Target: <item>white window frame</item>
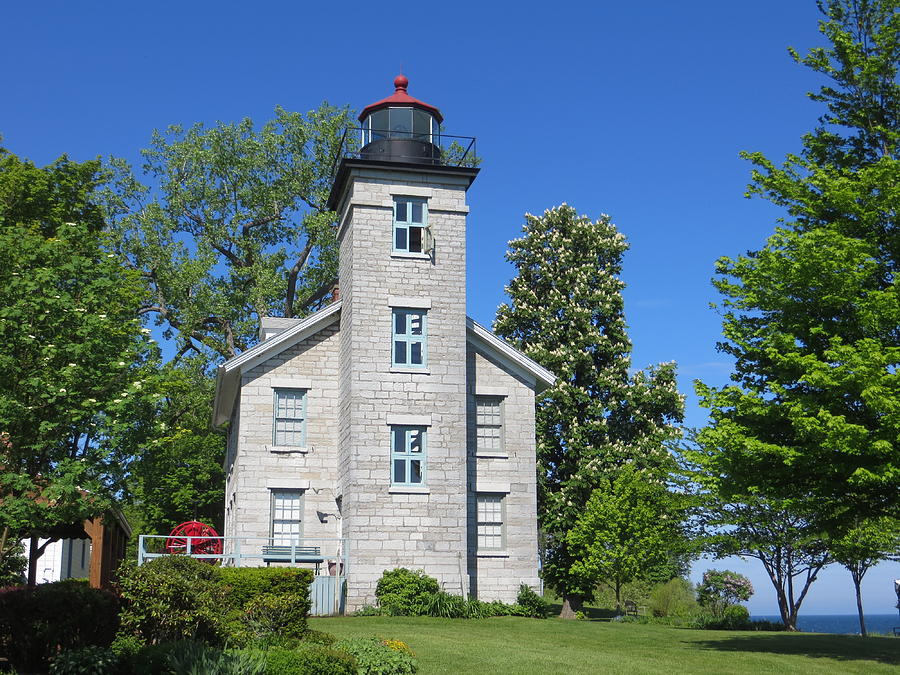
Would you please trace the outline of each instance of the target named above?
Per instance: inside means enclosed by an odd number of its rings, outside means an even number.
[[[276,387],[273,391],[273,409],[272,442],[275,447],[306,447],[306,431],[308,390],[303,388],[294,388]],[[286,425],[299,423],[300,429],[279,429],[280,422]],[[281,405],[282,401],[286,403],[290,400],[296,401],[298,397],[300,401],[299,406]],[[290,412],[294,415],[283,414]],[[295,436],[299,433],[299,439]],[[297,442],[287,442],[300,440]]]
[[[291,488],[270,488],[270,510],[269,529],[271,545],[297,545],[303,537],[304,490]]]
[[[475,518],[476,522],[476,548],[479,553],[505,551],[507,544],[507,512],[506,505],[508,493],[498,492],[485,492],[476,492]],[[487,545],[488,540],[495,543],[491,545]],[[497,531],[489,530],[487,528],[497,528]],[[487,508],[488,503],[492,506]]]

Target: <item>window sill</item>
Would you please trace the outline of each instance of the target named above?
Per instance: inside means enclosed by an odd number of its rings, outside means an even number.
[[[409,259],[430,260],[431,258],[429,254],[423,253],[413,252],[393,251],[391,254],[391,258],[400,259]]]
[[[271,445],[267,446],[267,451],[278,454],[306,454],[313,448],[306,446],[278,446]]]
[[[411,367],[395,366],[391,366],[388,372],[395,373],[402,373],[417,374],[430,375],[429,369],[425,367]]]
[[[510,456],[508,452],[483,450],[481,451],[476,451],[475,456],[479,458],[490,458],[509,459]]]
[[[388,491],[391,494],[430,494],[430,490],[428,487],[404,486],[391,486]]]
[[[493,558],[499,558],[503,557],[505,558],[510,556],[509,552],[504,550],[480,550],[476,552],[476,557]]]

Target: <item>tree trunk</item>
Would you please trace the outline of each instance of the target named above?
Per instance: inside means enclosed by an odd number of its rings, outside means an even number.
[[[615,583],[615,588],[616,610],[617,614],[622,614],[621,591],[621,584],[617,579]]]
[[[29,548],[28,569],[27,584],[30,588],[36,586],[36,572],[37,562],[41,553],[38,549],[38,538],[33,536],[30,539]]]
[[[861,636],[866,637],[867,633],[861,596],[861,577],[853,571],[852,575],[855,587],[856,601],[860,627],[860,632]]]
[[[583,598],[579,596],[565,596],[562,608],[558,618],[565,619],[574,619],[577,611],[578,612],[582,611],[583,605]]]

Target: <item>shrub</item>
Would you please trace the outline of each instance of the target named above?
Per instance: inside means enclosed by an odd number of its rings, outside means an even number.
[[[657,617],[678,616],[686,616],[693,611],[697,605],[693,586],[688,580],[681,578],[674,578],[667,582],[656,586],[650,594],[648,603],[653,615]]]
[[[303,640],[305,643],[329,646],[333,644],[337,641],[337,637],[331,633],[310,629],[308,629],[304,635]]]
[[[271,635],[290,638],[302,638],[307,629],[308,597],[306,603],[301,595],[288,593],[279,595],[267,593],[253,598],[246,603],[244,607],[245,622],[248,630],[256,639],[261,639]]]
[[[118,586],[124,606],[121,616],[121,634],[135,636],[142,642],[148,644],[186,639],[195,639],[217,643],[221,638],[221,607],[224,594],[216,569],[187,556],[166,556],[149,561],[141,566],[129,565],[120,567]]]
[[[455,596],[442,591],[429,595],[425,601],[422,613],[428,616],[447,618],[467,618],[469,615],[469,604],[460,596]]]
[[[50,658],[61,651],[90,646],[106,647],[111,644],[119,624],[118,613],[119,606],[115,596],[107,591],[89,588],[86,583],[67,581],[43,584],[33,588],[11,587],[0,589],[0,651],[16,669],[27,672],[46,671]]]
[[[355,658],[348,653],[323,646],[313,645],[302,649],[294,650],[285,650],[271,649],[265,652],[266,668],[264,672],[268,675],[352,675],[358,672]]]
[[[199,642],[183,641],[173,645],[166,660],[169,671],[174,675],[263,675],[267,672],[265,659],[261,653],[245,651],[223,651]]]
[[[119,658],[110,648],[96,646],[87,646],[61,652],[52,659],[49,670],[50,675],[114,675],[119,672]]]
[[[225,604],[230,609],[243,610],[247,602],[256,597],[265,594],[281,595],[285,594],[300,595],[305,606],[304,613],[309,613],[309,587],[313,579],[313,570],[293,568],[270,568],[232,567],[217,569],[220,581],[226,587]]]
[[[531,588],[525,584],[521,584],[519,588],[516,604],[524,610],[526,616],[537,618],[546,618],[549,613],[549,607],[547,602]]]
[[[385,612],[382,608],[374,605],[364,605],[353,612],[353,616],[384,616]]]
[[[417,672],[417,665],[411,651],[405,651],[392,648],[384,641],[374,638],[354,638],[342,640],[335,643],[334,647],[355,657],[360,675],[409,675]]]
[[[754,591],[750,580],[743,575],[729,570],[720,570],[710,569],[704,573],[702,581],[697,588],[699,604],[710,611],[715,617],[723,617],[726,607],[741,601],[746,601],[752,596]]]
[[[392,615],[415,616],[423,614],[425,605],[428,601],[430,596],[439,592],[440,588],[437,580],[421,571],[412,571],[405,568],[399,568],[384,572],[376,587],[375,594],[381,608],[387,613]]]

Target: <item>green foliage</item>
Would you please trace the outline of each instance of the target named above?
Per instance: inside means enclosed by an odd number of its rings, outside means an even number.
[[[470,614],[470,608],[468,603],[460,596],[452,595],[442,591],[438,591],[428,596],[424,603],[422,614],[435,617],[452,618],[468,618]],[[476,613],[481,609],[476,605],[474,609]]]
[[[225,631],[231,644],[265,646],[290,644],[303,637],[307,629],[307,617],[310,607],[309,587],[313,577],[312,571],[295,568],[218,568],[218,577],[225,589]]]
[[[820,30],[830,43],[793,58],[827,79],[809,98],[826,106],[815,129],[803,137],[801,153],[788,155],[780,167],[759,153],[743,154],[755,165],[747,195],[758,195],[785,209],[788,214],[761,250],[718,261],[715,284],[723,297],[723,341],[718,348],[735,359],[733,385],[719,389],[697,384],[702,406],[709,408],[712,423],[697,436],[702,449],[695,457],[713,505],[712,527],[736,526],[731,551],[750,550],[764,563],[776,589],[783,622],[793,631],[800,603],[827,557],[822,541],[840,542],[859,522],[900,517],[900,465],[896,451],[900,430],[897,401],[900,396],[900,278],[897,274],[900,252],[897,222],[900,187],[897,153],[900,115],[900,14],[896,0],[822,0]],[[799,594],[794,594],[794,577],[802,577]],[[765,527],[755,527],[760,513]]]
[[[257,568],[245,567],[224,567],[217,570],[219,579],[227,588],[226,602],[229,608],[243,609],[247,602],[260,595],[265,594],[284,595],[282,594],[301,595],[305,613],[309,611],[309,587],[313,579],[313,570],[295,568],[261,567]]]
[[[393,570],[386,570],[376,585],[375,595],[381,608],[388,614],[406,616],[417,616],[424,613],[426,604],[431,596],[441,591],[436,579],[427,575],[422,571],[412,571],[405,568],[397,568]]]
[[[24,555],[24,548],[18,541],[14,544],[6,546],[6,553],[0,556],[0,588],[12,585],[23,585],[27,582],[25,576],[28,562]]]
[[[650,594],[648,604],[654,616],[659,617],[675,616],[680,617],[686,616],[695,610],[697,606],[696,596],[692,585],[688,580],[678,577],[661,584],[656,585]]]
[[[259,652],[231,650],[223,650],[198,641],[188,639],[143,646],[130,654],[122,654],[120,658],[123,664],[123,672],[133,675],[263,675],[266,671],[265,656]]]
[[[854,584],[860,627],[860,635],[867,636],[867,631],[862,603],[861,584],[866,573],[873,566],[884,560],[900,561],[900,520],[888,517],[858,521],[849,530],[845,530],[839,538],[832,539],[829,543],[829,550],[833,559],[849,571]]]
[[[353,675],[358,672],[355,658],[344,651],[316,645],[312,645],[301,649],[293,650],[286,650],[270,649],[265,652],[266,668],[265,675]]]
[[[631,345],[627,335],[622,298],[621,261],[628,244],[606,215],[594,222],[564,204],[539,216],[527,215],[523,237],[511,242],[507,258],[518,272],[507,288],[511,303],[500,305],[493,330],[557,376],[556,384],[545,392],[537,407],[539,519],[547,538],[547,554],[543,568],[544,579],[569,602],[592,597],[595,581],[572,571],[576,559],[567,536],[581,515],[594,489],[607,484],[627,462],[658,476],[665,476],[671,465],[665,443],[678,436],[674,425],[682,420],[683,403],[676,388],[674,363],[630,374]]]
[[[375,605],[364,605],[353,612],[353,616],[384,616],[388,613],[382,608]]]
[[[576,557],[570,573],[596,582],[605,581],[615,589],[617,608],[621,607],[620,590],[625,583],[642,578],[647,578],[661,570],[666,570],[672,558],[671,551],[677,547],[686,548],[685,538],[681,530],[681,518],[675,496],[670,494],[660,479],[642,470],[626,465],[606,488],[595,489],[574,527],[568,532],[567,539],[571,553]]]
[[[124,161],[112,160],[116,175],[106,193],[107,213],[113,223],[117,250],[145,275],[152,299],[144,308],[182,348],[216,359],[232,357],[256,343],[259,317],[266,315],[300,316],[322,305],[336,275],[337,251],[332,225],[334,217],[325,205],[331,182],[330,173],[343,131],[350,124],[349,110],[323,105],[304,116],[277,108],[273,119],[258,129],[249,118],[237,123],[219,123],[214,128],[170,126],[165,133],[154,132],[149,149],[144,150],[144,171],[159,188],[156,192],[141,184]]]
[[[308,629],[303,636],[303,642],[306,643],[327,646],[333,645],[337,640],[336,636],[330,633],[316,630]]]
[[[219,580],[218,570],[187,556],[165,556],[150,561],[140,566],[130,564],[120,567],[118,587],[123,603],[121,615],[121,634],[135,636],[143,643],[152,645],[162,642],[189,639],[197,639],[215,644],[220,640],[223,602],[226,592]]]
[[[45,670],[50,658],[62,651],[90,646],[107,647],[113,641],[119,624],[118,603],[114,595],[106,591],[89,588],[84,584],[65,581],[40,585],[36,587],[9,587],[0,589],[0,655],[5,656],[14,667],[26,672]]]
[[[145,382],[144,388],[149,394],[131,412],[136,421],[132,445],[139,445],[143,451],[132,461],[125,486],[142,527],[141,532],[167,533],[176,525],[187,520],[198,520],[211,524],[220,531],[224,520],[224,484],[225,433],[212,429],[209,422],[209,412],[214,393],[214,382],[205,372],[205,359],[183,357],[176,362],[163,365]]]
[[[307,616],[309,608],[309,600],[298,594],[277,594],[266,593],[253,598],[244,605],[244,621],[249,631],[257,640],[261,640],[270,635],[275,635],[291,638],[302,638],[307,629]]]
[[[524,615],[536,618],[546,618],[549,613],[549,606],[547,602],[530,587],[525,584],[521,584],[518,593],[516,603],[525,613]]]
[[[788,216],[760,251],[718,261],[716,286],[724,297],[722,351],[735,357],[734,385],[720,389],[697,385],[704,406],[709,408],[713,424],[699,438],[710,453],[705,469],[719,478],[718,492],[728,501],[750,494],[786,502],[802,500],[822,530],[833,537],[860,519],[898,516],[900,475],[896,445],[900,430],[896,407],[900,386],[900,334],[900,279],[897,275],[900,250],[896,216],[900,193],[897,158],[900,111],[900,85],[896,79],[900,56],[900,20],[896,0],[825,0],[819,4],[824,16],[819,28],[830,44],[793,57],[828,79],[810,98],[826,105],[817,127],[803,137],[802,153],[788,156],[780,168],[759,153],[745,155],[755,166],[749,191],[786,209]]]
[[[188,641],[181,641],[171,645],[166,660],[168,671],[174,675],[264,675],[267,671],[265,658],[261,654],[245,651],[224,651],[200,642]]]
[[[387,645],[384,641],[377,638],[350,638],[335,643],[334,647],[355,657],[360,675],[410,675],[417,672],[417,663],[409,650],[397,649]]]
[[[64,651],[52,658],[49,670],[49,675],[115,675],[119,674],[120,662],[118,656],[107,647],[93,646],[88,646]]]
[[[701,582],[697,587],[697,595],[699,604],[708,610],[716,617],[725,617],[729,609],[736,607],[736,603],[749,600],[754,592],[751,582],[746,576],[729,570],[708,569],[704,574]],[[738,610],[733,610],[730,615],[740,614]]]
[[[120,480],[125,449],[119,439],[131,423],[126,414],[129,399],[140,395],[143,376],[141,365],[150,347],[135,317],[144,294],[138,273],[123,268],[109,250],[93,195],[100,177],[98,162],[75,164],[64,157],[43,170],[0,149],[0,285],[0,455],[0,494],[4,495],[0,518],[0,559],[12,553],[19,540],[33,534],[49,534],[56,528],[102,514],[110,504],[110,485]]]

